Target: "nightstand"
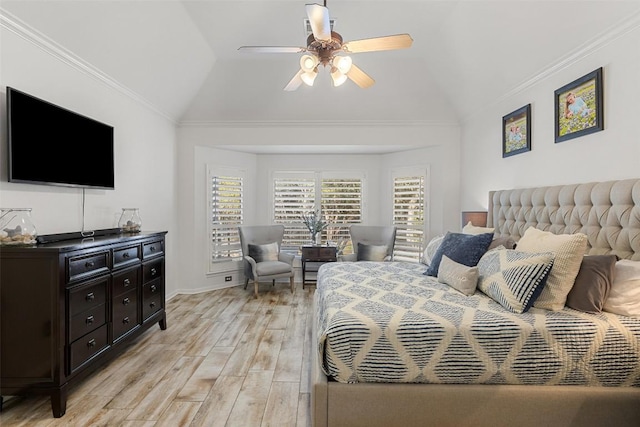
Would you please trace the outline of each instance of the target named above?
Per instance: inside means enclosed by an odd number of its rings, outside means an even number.
[[[302,277],[303,289],[306,284],[315,284],[317,278],[307,279],[306,277],[306,273],[316,273],[322,264],[329,262],[333,262],[337,261],[337,248],[334,246],[302,246],[301,250],[302,254],[301,258],[302,266]]]

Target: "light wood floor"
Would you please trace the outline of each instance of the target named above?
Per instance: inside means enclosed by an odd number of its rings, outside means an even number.
[[[9,397],[0,416],[0,426],[208,426],[310,426],[310,366],[312,303],[314,287],[297,285],[295,293],[283,282],[273,287],[267,283],[260,285],[260,297],[254,300],[252,289],[244,290],[242,286],[194,295],[179,295],[167,302],[167,331],[152,326],[116,359],[70,390],[66,415],[59,419],[53,418],[48,396]]]

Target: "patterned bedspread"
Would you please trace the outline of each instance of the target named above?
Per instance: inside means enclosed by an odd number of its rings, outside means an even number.
[[[392,382],[462,384],[526,384],[616,386],[640,386],[640,319],[604,313],[596,316],[567,308],[554,312],[533,308],[525,314],[512,314],[479,291],[468,297],[431,277],[422,275],[427,266],[415,263],[395,262],[340,262],[324,264],[320,269],[315,299],[319,351],[325,373],[339,382]]]

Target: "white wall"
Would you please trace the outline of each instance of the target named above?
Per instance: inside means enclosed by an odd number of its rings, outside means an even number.
[[[488,202],[488,192],[494,190],[634,178],[640,177],[640,139],[639,135],[640,99],[640,29],[636,28],[596,50],[585,51],[578,61],[543,79],[533,86],[495,105],[491,105],[464,123],[462,136],[461,175],[461,207],[465,210],[486,209]],[[604,131],[554,144],[554,90],[600,67],[604,69],[604,89],[605,127]],[[529,103],[532,103],[532,151],[502,159],[501,117]]]
[[[385,208],[391,204],[389,177],[393,168],[416,166],[431,169],[430,234],[438,234],[444,230],[459,226],[459,215],[452,216],[445,213],[451,210],[458,210],[459,198],[459,130],[457,126],[394,126],[369,127],[355,126],[342,126],[337,129],[286,127],[225,127],[187,126],[178,129],[179,211],[180,233],[178,255],[181,274],[180,292],[191,293],[238,284],[244,280],[237,266],[229,262],[229,270],[207,276],[208,259],[207,246],[206,190],[205,183],[206,164],[238,167],[250,171],[245,199],[246,211],[245,224],[260,224],[271,223],[271,202],[269,195],[273,172],[290,170],[301,171],[338,171],[361,172],[365,174],[364,195],[367,202],[365,223],[390,223],[390,210]],[[289,146],[289,145],[313,144],[387,145],[395,143],[403,145],[423,145],[423,148],[391,154],[253,154],[224,149],[218,146],[270,145]],[[224,282],[224,275],[233,275],[233,282]],[[334,135],[340,135],[341,141],[330,140]]]
[[[176,286],[176,274],[175,243],[177,239],[175,191],[176,174],[175,157],[176,134],[174,124],[90,74],[39,45],[1,27],[0,34],[2,45],[0,69],[0,94],[2,98],[0,143],[2,147],[2,159],[6,159],[6,87],[10,86],[113,126],[115,135],[115,190],[85,190],[85,230],[116,227],[122,207],[139,207],[143,230],[165,230],[169,232],[167,236],[167,294],[174,294]],[[7,162],[2,160],[0,168],[0,206],[5,207],[32,207],[32,218],[39,234],[48,234],[80,231],[82,227],[82,189],[11,183],[7,182]]]

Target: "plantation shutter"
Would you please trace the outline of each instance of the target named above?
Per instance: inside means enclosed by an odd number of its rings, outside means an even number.
[[[227,260],[242,257],[238,228],[243,222],[243,177],[231,176],[211,175],[210,179],[211,189],[211,221],[212,261],[216,261]]]
[[[425,175],[415,175],[411,176],[398,176],[393,179],[393,224],[397,227],[394,254],[394,260],[419,261],[423,248],[423,243],[425,219]]]
[[[286,247],[298,247],[310,241],[310,233],[301,220],[301,214],[310,212],[315,210],[316,190],[316,184],[315,179],[312,175],[307,177],[303,176],[277,177],[274,180],[274,223],[285,225],[285,231],[282,245]]]
[[[337,243],[343,240],[350,241],[349,226],[352,224],[357,224],[362,222],[362,178],[323,178],[321,185],[321,210],[323,217],[330,224],[323,234],[323,240]]]

